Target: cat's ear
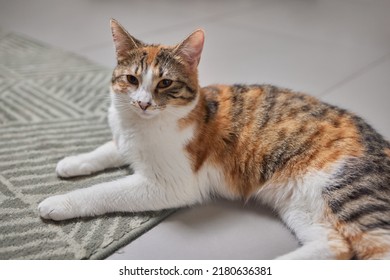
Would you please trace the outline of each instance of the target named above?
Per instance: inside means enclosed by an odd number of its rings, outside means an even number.
[[[136,39],[129,34],[115,19],[111,19],[110,23],[112,32],[113,40],[115,46],[117,58],[118,62],[126,58],[128,54],[128,52],[132,50],[133,49],[143,46],[142,42]]]
[[[191,34],[183,41],[178,45],[175,48],[175,53],[180,56],[185,60],[187,61],[191,68],[195,69],[198,66],[200,59],[204,43],[204,31],[200,29],[198,29]]]

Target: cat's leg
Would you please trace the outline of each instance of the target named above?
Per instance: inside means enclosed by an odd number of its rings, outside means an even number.
[[[38,205],[40,216],[46,219],[61,220],[79,217],[94,216],[112,212],[128,212],[151,211],[184,206],[194,204],[201,201],[202,198],[195,188],[186,189],[186,191],[170,186],[163,186],[150,181],[137,173],[115,181],[99,184],[88,188],[76,190],[63,195],[59,195],[47,198]]]
[[[327,240],[318,240],[306,242],[299,248],[291,252],[281,256],[275,259],[282,260],[318,260],[347,259],[351,259],[353,256],[351,252],[346,244],[342,244],[342,247],[338,248],[331,248],[330,246],[331,242]]]
[[[110,141],[90,152],[77,155],[73,156],[66,157],[60,161],[57,165],[56,170],[57,175],[61,177],[69,177],[92,174],[92,173],[103,170],[107,168],[118,167],[124,165],[125,163],[118,152],[114,141]]]
[[[288,220],[284,219],[295,233],[302,244],[300,248],[279,257],[276,259],[284,259],[311,260],[334,259],[350,259],[353,257],[353,253],[348,242],[341,236],[339,232],[328,223],[326,221],[316,222],[312,220],[312,216],[306,211],[293,210],[288,213],[289,217]]]

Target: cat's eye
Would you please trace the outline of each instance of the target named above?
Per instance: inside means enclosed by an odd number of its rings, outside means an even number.
[[[135,76],[131,75],[127,75],[126,77],[128,82],[133,85],[138,86],[139,82],[138,80]]]
[[[172,83],[173,81],[169,79],[165,79],[161,80],[158,84],[157,87],[161,89],[169,87]]]

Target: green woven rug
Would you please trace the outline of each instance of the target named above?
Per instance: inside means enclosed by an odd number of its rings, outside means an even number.
[[[102,259],[128,243],[155,225],[173,211],[168,211],[131,214],[114,214],[96,218],[56,222],[40,220],[36,206],[46,197],[120,177],[130,173],[128,169],[118,169],[83,178],[64,180],[57,178],[55,172],[56,163],[65,156],[92,150],[110,139],[110,133],[105,115],[108,105],[108,88],[111,75],[110,70],[94,64],[78,56],[61,51],[22,36],[0,30],[0,259]]]

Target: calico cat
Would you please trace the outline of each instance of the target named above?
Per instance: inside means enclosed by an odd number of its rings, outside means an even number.
[[[310,96],[269,85],[215,85],[199,88],[197,69],[204,42],[204,32],[198,29],[177,46],[148,45],[132,37],[113,19],[111,25],[118,63],[113,73],[108,118],[114,139],[91,152],[65,158],[58,163],[56,172],[61,177],[85,175],[109,168],[130,164],[135,173],[118,180],[48,198],[39,204],[41,218],[57,220],[99,215],[110,212],[127,212],[158,210],[198,204],[210,199],[215,195],[231,199],[256,199],[272,207],[303,244],[300,248],[279,258],[284,259],[390,259],[390,144],[359,117],[344,110],[324,103]]]

